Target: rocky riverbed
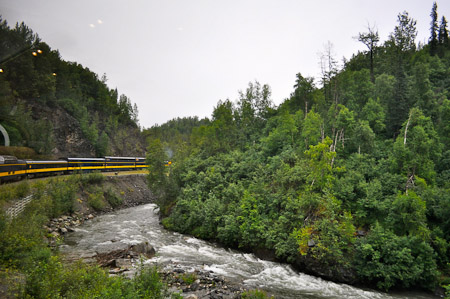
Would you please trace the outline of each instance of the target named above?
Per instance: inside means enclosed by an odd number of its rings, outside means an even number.
[[[77,196],[76,211],[69,215],[65,215],[52,219],[44,226],[50,246],[57,247],[66,239],[70,240],[72,233],[83,231],[84,227],[96,222],[99,216],[107,217],[120,210],[152,202],[154,198],[147,186],[146,176],[140,175],[132,175],[130,176],[118,176],[106,177],[102,185],[102,189],[111,189],[123,200],[121,205],[115,208],[107,205],[101,210],[93,210],[88,204],[88,193],[80,192]],[[158,266],[161,277],[169,287],[171,291],[180,293],[186,298],[240,298],[243,291],[248,290],[241,284],[233,283],[211,271],[198,269],[185,269],[176,262]],[[65,253],[65,260],[69,263],[80,260],[90,264],[96,264],[108,270],[111,275],[124,275],[131,278],[136,272],[140,262],[147,262],[158,254],[150,243],[146,241],[129,244],[125,244],[117,238],[111,238],[111,240],[99,240],[100,243],[110,243],[107,247],[99,250]]]

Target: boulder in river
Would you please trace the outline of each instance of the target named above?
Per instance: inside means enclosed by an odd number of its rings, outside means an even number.
[[[129,248],[129,254],[133,256],[134,255],[143,255],[147,257],[148,258],[152,258],[155,254],[155,250],[152,245],[151,245],[147,242],[143,242],[138,244],[132,245]]]
[[[115,267],[120,266],[117,264],[125,264],[124,259],[139,258],[137,257],[144,256],[148,258],[152,258],[155,254],[155,250],[152,245],[147,242],[142,242],[142,243],[131,245],[124,249],[119,249],[104,253],[98,253],[96,257],[99,265],[103,267]]]

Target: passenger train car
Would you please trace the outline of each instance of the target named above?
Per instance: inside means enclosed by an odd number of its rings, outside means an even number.
[[[101,158],[65,158],[58,160],[48,161],[26,160],[20,160],[13,156],[0,156],[0,182],[21,179],[27,177],[31,178],[37,176],[45,176],[55,174],[67,174],[77,172],[106,171],[114,171],[137,170],[144,169],[147,167],[145,163],[145,158],[141,157],[113,157],[109,156]]]

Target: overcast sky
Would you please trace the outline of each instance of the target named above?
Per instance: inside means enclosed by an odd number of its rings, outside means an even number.
[[[58,49],[64,60],[78,62],[101,76],[106,73],[108,86],[128,96],[139,108],[140,124],[145,127],[163,123],[175,117],[191,116],[210,117],[213,109],[219,100],[229,99],[235,101],[238,96],[238,90],[245,90],[249,82],[257,80],[262,84],[269,84],[272,90],[272,99],[277,105],[292,93],[296,73],[316,77],[320,74],[319,55],[329,40],[334,46],[334,51],[340,62],[365,47],[353,38],[360,32],[366,31],[368,23],[377,27],[382,41],[386,40],[396,24],[398,13],[406,11],[416,20],[419,33],[417,41],[426,42],[429,36],[430,16],[432,0],[204,0],[76,0],[0,0],[0,13],[10,26],[23,21],[54,49]],[[439,0],[438,5],[439,20],[444,15],[450,20],[450,1]]]

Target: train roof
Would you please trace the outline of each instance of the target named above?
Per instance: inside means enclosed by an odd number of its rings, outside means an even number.
[[[45,161],[37,160],[25,160],[27,161],[23,161],[29,164],[41,164],[58,163],[67,163],[67,161],[63,160],[49,160]]]
[[[138,157],[118,157],[108,156],[103,157],[106,159],[124,160],[132,160],[141,159]]]
[[[103,161],[106,159],[102,158],[70,158],[70,157],[66,159],[69,161]]]
[[[14,156],[8,155],[0,155],[0,164],[12,163],[17,162],[18,159]]]

